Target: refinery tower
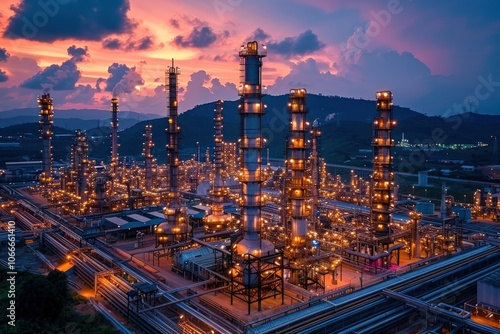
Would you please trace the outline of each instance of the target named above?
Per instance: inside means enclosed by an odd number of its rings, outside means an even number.
[[[212,204],[211,208],[212,210],[211,214],[205,217],[205,227],[207,234],[222,231],[227,229],[227,227],[231,220],[231,215],[224,212],[224,200],[228,193],[227,189],[224,185],[224,182],[222,176],[223,137],[222,130],[223,127],[222,122],[223,118],[222,114],[223,108],[223,101],[219,99],[216,103],[214,122],[215,120],[215,139],[214,176],[213,187],[210,193]]]
[[[110,124],[111,130],[111,142],[112,146],[111,155],[111,167],[112,173],[116,173],[118,164],[118,126],[119,128],[118,119],[118,99],[114,96],[111,101],[111,111],[112,115]]]
[[[53,101],[49,94],[38,96],[38,102],[40,109],[40,114],[39,112],[40,120],[39,122],[40,126],[40,131],[43,148],[42,151],[42,171],[40,175],[40,181],[43,186],[48,186],[52,181],[52,143],[53,105]]]
[[[157,239],[156,246],[167,246],[177,242],[186,241],[191,230],[191,226],[189,226],[185,208],[182,204],[180,199],[179,182],[179,141],[181,129],[178,123],[178,77],[180,73],[180,69],[174,66],[174,61],[172,58],[172,66],[169,66],[165,74],[165,87],[167,95],[168,118],[168,126],[165,130],[168,136],[167,155],[167,160],[169,168],[169,191],[167,201],[164,210],[166,221],[158,226],[156,231],[157,235]]]
[[[259,51],[258,43],[254,41],[242,46],[239,53],[240,59],[240,80],[238,92],[241,97],[238,106],[241,119],[241,136],[239,140],[240,158],[240,167],[239,180],[241,184],[241,214],[243,226],[243,238],[232,244],[233,264],[231,271],[231,302],[234,295],[248,304],[248,314],[252,303],[257,302],[259,310],[263,299],[281,294],[283,299],[283,280],[282,276],[283,258],[270,241],[262,239],[261,230],[262,221],[261,214],[262,201],[261,192],[261,184],[263,180],[261,151],[265,144],[261,131],[262,126],[261,121],[265,108],[262,102],[262,98],[264,91],[261,81],[262,69],[262,58],[266,56],[266,49],[264,45]]]
[[[393,100],[391,91],[381,91],[376,94],[377,101],[376,105],[379,116],[374,119],[374,133],[372,145],[373,147],[373,154],[372,193],[371,217],[374,231],[377,236],[384,237],[389,236],[392,213],[394,206],[394,174],[392,168],[392,160],[391,149],[394,145],[394,141],[391,137],[391,131],[396,127],[396,121],[392,118]]]

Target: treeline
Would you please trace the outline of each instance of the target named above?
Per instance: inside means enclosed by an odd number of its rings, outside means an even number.
[[[95,334],[118,333],[99,315],[85,315],[74,311],[74,306],[86,301],[82,298],[68,289],[66,275],[58,270],[51,271],[47,276],[37,275],[26,272],[17,272],[16,276],[15,299],[15,326],[12,326],[11,319],[5,316],[12,299],[9,295],[9,284],[7,271],[1,267],[0,272],[0,309],[4,310],[0,322],[0,333],[59,334],[63,333],[82,334],[86,333]]]

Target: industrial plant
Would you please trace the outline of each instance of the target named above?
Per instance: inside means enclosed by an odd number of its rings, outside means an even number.
[[[487,210],[500,210],[500,198],[486,197],[476,192],[473,208],[463,205],[447,194],[446,185],[441,188],[441,204],[438,210],[425,198],[399,194],[391,151],[395,143],[391,132],[396,128],[398,115],[393,113],[393,93],[387,89],[375,93],[372,135],[373,165],[370,171],[352,170],[342,175],[334,175],[320,152],[324,135],[319,119],[308,119],[307,90],[301,87],[289,87],[287,108],[289,120],[286,141],[280,144],[285,155],[282,161],[263,160],[267,140],[262,132],[267,87],[262,84],[262,73],[267,53],[267,47],[251,40],[239,49],[238,110],[224,110],[224,100],[215,101],[213,118],[214,140],[202,163],[198,144],[196,158],[181,160],[180,153],[183,148],[182,127],[179,116],[179,77],[182,73],[172,60],[165,72],[166,165],[158,163],[153,150],[155,143],[151,124],[144,126],[142,160],[131,162],[120,157],[119,97],[111,98],[110,161],[94,161],[89,156],[89,139],[85,131],[76,130],[71,146],[70,161],[63,167],[54,168],[52,152],[53,99],[48,93],[38,97],[42,163],[38,185],[28,187],[0,186],[1,196],[12,201],[11,214],[17,225],[30,238],[36,239],[64,262],[68,262],[81,282],[94,291],[93,297],[112,311],[124,333],[344,333],[493,333],[500,318],[499,286],[500,261],[499,240],[493,229],[470,230],[463,225],[472,215]],[[241,125],[237,142],[224,141],[223,115],[238,112]]]

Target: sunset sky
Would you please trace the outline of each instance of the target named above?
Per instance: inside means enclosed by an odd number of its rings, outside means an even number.
[[[309,92],[368,99],[374,99],[376,90],[393,90],[395,103],[431,115],[445,115],[471,109],[481,113],[500,114],[500,2],[491,0],[446,0],[442,1],[418,0],[180,0],[1,0],[0,7],[0,110],[36,106],[36,96],[49,91],[53,96],[56,109],[81,108],[107,109],[113,93],[120,98],[120,109],[164,115],[166,111],[163,87],[165,69],[175,57],[175,66],[181,67],[180,86],[180,110],[184,111],[196,105],[220,99],[236,100],[239,72],[237,52],[241,44],[255,39],[268,45],[268,55],[264,60],[264,83],[272,95],[287,94],[290,88],[305,87]]]

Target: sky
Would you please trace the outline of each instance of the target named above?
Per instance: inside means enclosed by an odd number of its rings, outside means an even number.
[[[183,112],[197,105],[221,99],[236,100],[239,75],[238,52],[241,44],[255,40],[268,46],[268,54],[263,63],[263,84],[268,86],[268,93],[274,95],[288,94],[291,88],[306,88],[308,92],[374,100],[376,91],[389,89],[394,93],[394,103],[430,115],[446,116],[470,110],[485,114],[500,114],[500,2],[492,0],[271,0],[147,0],[1,0],[0,12],[0,111],[28,107],[36,107],[36,96],[49,92],[53,96],[55,109],[86,108],[109,109],[111,97],[116,96],[120,99],[120,109],[165,115],[164,71],[173,63],[181,69],[179,110]]]

